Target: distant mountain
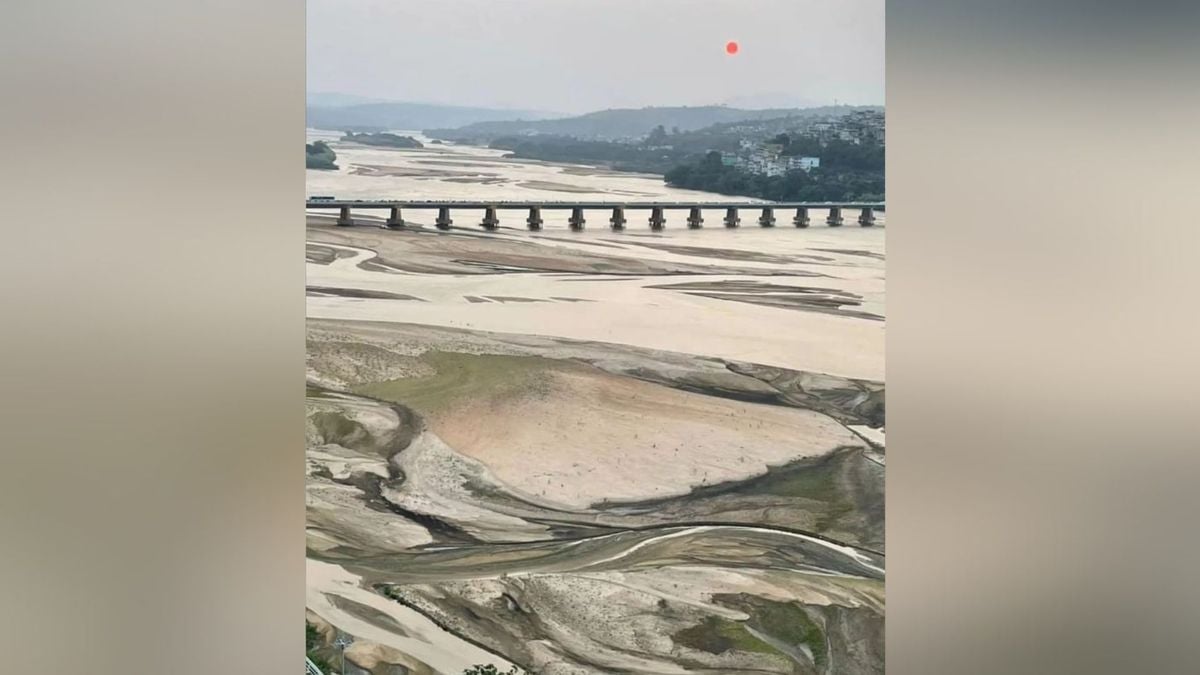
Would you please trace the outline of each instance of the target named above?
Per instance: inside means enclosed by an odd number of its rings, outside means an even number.
[[[806,108],[817,107],[828,104],[828,100],[818,100],[808,96],[786,92],[761,92],[753,94],[736,96],[721,101],[721,105],[737,108],[752,109],[775,108]]]
[[[455,129],[448,125],[429,129],[424,133],[435,138],[459,141],[489,141],[497,137],[542,134],[573,137],[581,139],[624,139],[644,136],[660,124],[667,130],[691,131],[716,124],[796,116],[825,115],[844,113],[855,108],[848,106],[827,106],[816,108],[780,108],[753,110],[719,106],[697,106],[693,107],[650,107],[638,109],[613,109],[594,112],[575,117],[541,120],[492,121],[469,124]]]
[[[542,111],[499,109],[388,101],[379,102],[338,104],[338,95],[324,95],[309,95],[310,101],[315,96],[320,100],[326,100],[324,105],[307,105],[307,127],[343,131],[349,130],[362,131],[406,130],[439,127],[456,127],[489,120],[548,119],[555,114]]]
[[[385,99],[333,92],[311,92],[306,95],[306,106],[329,107],[341,107],[360,104],[389,102]]]

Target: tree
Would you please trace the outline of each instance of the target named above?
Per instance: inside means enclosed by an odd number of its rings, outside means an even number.
[[[659,124],[647,136],[645,144],[652,146],[665,144],[667,140],[667,134],[663,125]]]
[[[323,141],[319,140],[310,144],[306,144],[306,168],[313,169],[337,169],[335,152]]]
[[[475,665],[463,672],[463,675],[518,675],[519,671],[515,665],[509,671],[501,671],[494,665],[489,664],[485,665]]]
[[[306,621],[306,655],[322,672],[331,673],[332,671],[328,662],[317,650],[324,648],[324,638],[318,629],[312,624]]]

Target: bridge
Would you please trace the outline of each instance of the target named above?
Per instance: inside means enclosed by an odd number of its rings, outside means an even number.
[[[626,211],[649,211],[647,221],[651,231],[665,229],[667,211],[688,211],[686,225],[693,230],[703,226],[703,209],[724,210],[723,225],[728,228],[738,227],[741,223],[740,212],[747,209],[758,212],[757,224],[763,227],[773,227],[776,223],[776,211],[795,211],[791,223],[796,227],[804,228],[810,225],[810,210],[825,211],[825,224],[831,227],[841,226],[844,222],[843,210],[859,210],[857,223],[865,228],[875,224],[875,212],[885,210],[884,202],[753,202],[749,201],[705,202],[650,201],[621,203],[598,201],[474,201],[452,200],[342,200],[329,197],[310,197],[305,201],[308,210],[338,210],[337,226],[354,226],[353,210],[387,210],[389,216],[382,226],[391,229],[405,228],[403,210],[437,210],[435,225],[440,230],[452,229],[452,210],[483,211],[479,226],[486,230],[496,230],[500,225],[499,212],[503,210],[522,210],[528,213],[525,223],[529,230],[541,230],[544,222],[541,212],[553,210],[570,210],[568,225],[573,230],[583,230],[586,221],[585,211],[612,210],[607,222],[613,230],[624,230],[627,223]]]

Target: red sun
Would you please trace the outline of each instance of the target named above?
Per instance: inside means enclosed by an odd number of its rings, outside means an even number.
[[[727,54],[732,55],[737,54],[739,50],[739,44],[735,41],[729,41],[725,46],[725,50]]]

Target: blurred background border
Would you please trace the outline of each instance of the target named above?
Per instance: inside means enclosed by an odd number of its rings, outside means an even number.
[[[888,4],[889,246],[889,669],[895,673],[1200,673],[1196,570],[1197,373],[1195,193],[1198,177],[1197,11],[1191,3],[893,1]],[[303,607],[303,172],[297,151],[304,132],[304,7],[297,3],[10,0],[0,23],[4,222],[0,380],[5,463],[0,482],[0,574],[5,584],[0,641],[9,672],[296,672]]]

